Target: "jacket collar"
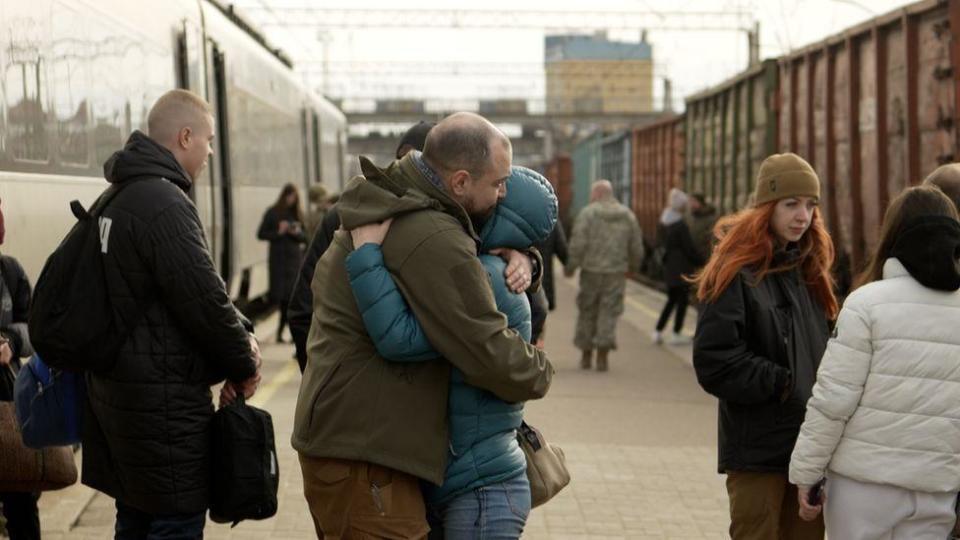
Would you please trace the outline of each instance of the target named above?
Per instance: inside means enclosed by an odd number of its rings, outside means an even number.
[[[890,279],[908,276],[910,275],[904,265],[895,257],[887,258],[884,263],[882,271],[883,279]]]

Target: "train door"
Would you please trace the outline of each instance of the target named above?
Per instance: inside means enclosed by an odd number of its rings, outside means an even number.
[[[176,71],[178,88],[187,89],[201,96],[207,96],[207,72],[203,57],[203,37],[202,30],[190,21],[184,21],[177,38],[176,47]],[[208,245],[215,261],[219,261],[223,242],[219,235],[223,228],[213,185],[214,167],[213,162],[193,181],[193,187],[190,191],[190,196],[196,205]]]
[[[315,110],[310,110],[311,120],[311,125],[313,145],[313,151],[315,182],[319,184],[323,184],[323,173],[321,165],[322,153],[322,142],[320,130],[320,123],[319,116]]]
[[[233,281],[233,247],[232,236],[233,214],[231,182],[229,120],[228,111],[226,65],[224,54],[214,41],[208,41],[207,54],[209,69],[207,100],[214,107],[216,135],[214,142],[214,155],[209,164],[209,172],[211,179],[211,194],[210,201],[217,217],[213,234],[216,249],[212,253],[232,298],[241,297],[239,280]]]

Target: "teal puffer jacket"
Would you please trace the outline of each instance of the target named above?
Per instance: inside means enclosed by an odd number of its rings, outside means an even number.
[[[441,504],[466,491],[507,480],[525,472],[525,459],[516,440],[515,431],[522,421],[523,403],[505,403],[488,391],[467,384],[459,370],[453,369],[448,405],[450,429],[449,459],[443,486],[428,488],[427,497],[430,504]],[[525,294],[514,294],[508,288],[504,277],[505,263],[500,257],[484,253],[498,247],[524,249],[545,239],[550,233],[557,219],[557,200],[548,181],[536,172],[520,167],[513,167],[507,183],[507,195],[498,205],[496,211],[480,232],[482,262],[490,278],[498,308],[507,318],[509,327],[527,339],[531,338],[530,307]],[[380,354],[393,361],[419,361],[438,357],[385,267],[379,245],[365,244],[347,257],[346,263],[354,293],[366,327]]]

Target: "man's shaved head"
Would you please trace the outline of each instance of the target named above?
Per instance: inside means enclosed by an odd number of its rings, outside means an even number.
[[[163,144],[173,140],[183,127],[190,127],[195,130],[204,120],[207,115],[213,115],[212,109],[207,102],[195,94],[186,90],[176,89],[167,92],[161,96],[150,110],[147,121],[148,135],[154,140]]]
[[[952,163],[943,165],[934,170],[924,181],[923,183],[927,185],[933,185],[937,187],[953,201],[956,206],[960,207],[960,163]]]
[[[161,96],[150,110],[147,121],[148,136],[156,142],[170,151],[194,181],[206,165],[207,157],[212,154],[212,143],[214,135],[212,108],[205,100],[189,91],[177,89],[169,91]]]
[[[591,201],[594,202],[609,199],[613,197],[613,188],[611,183],[609,180],[601,179],[593,183],[591,189]]]
[[[493,145],[498,145],[512,153],[511,141],[497,128],[482,116],[467,112],[459,112],[446,117],[430,130],[426,138],[423,151],[423,157],[431,167],[443,173],[465,170],[475,177],[483,175],[490,164]]]

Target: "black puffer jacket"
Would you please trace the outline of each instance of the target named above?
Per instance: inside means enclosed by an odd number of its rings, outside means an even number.
[[[688,276],[705,263],[698,250],[686,222],[681,220],[669,225],[659,225],[659,240],[664,248],[663,273],[664,281],[667,287],[687,286],[684,276]]]
[[[311,241],[299,271],[289,303],[288,312],[288,321],[301,373],[304,371],[307,359],[306,342],[313,316],[313,298],[311,286],[317,264],[323,254],[331,244],[334,234],[340,226],[340,220],[338,211],[335,206],[329,209]]]
[[[102,214],[110,221],[105,260],[108,290],[117,316],[137,323],[110,371],[101,375],[87,374],[88,407],[84,422],[83,482],[129,505],[152,514],[199,513],[208,508],[211,449],[209,423],[214,411],[210,385],[227,378],[241,382],[255,373],[246,326],[229,299],[208,252],[197,210],[186,194],[191,184],[188,176],[170,152],[139,132],[134,132],[123,150],[116,153],[104,164],[105,177],[112,183],[132,182],[117,195]]]
[[[702,304],[694,341],[693,361],[699,383],[709,393],[719,398],[719,471],[786,472],[825,347],[829,337],[829,328],[825,313],[802,282],[799,270],[795,269],[768,275],[757,285],[750,270],[741,270],[716,302]]]

